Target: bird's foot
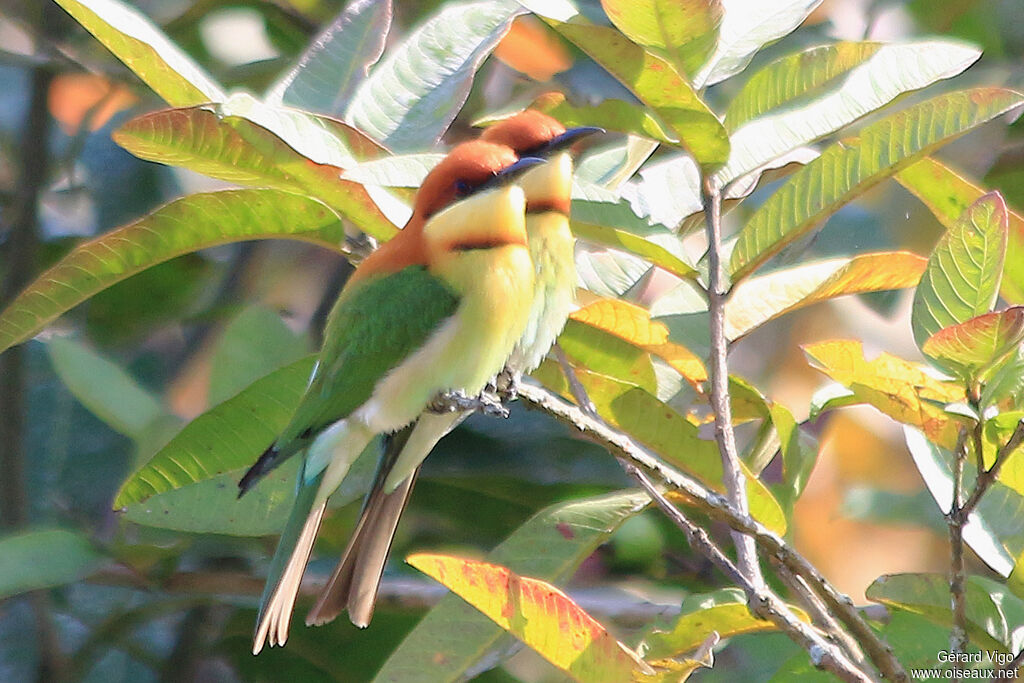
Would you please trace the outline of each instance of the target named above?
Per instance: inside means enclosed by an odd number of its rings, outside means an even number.
[[[486,415],[507,418],[510,414],[498,397],[484,390],[480,395],[471,397],[460,391],[451,391],[438,394],[427,407],[430,412],[442,414],[454,412],[473,411],[479,411]]]
[[[518,395],[518,386],[521,379],[521,373],[517,372],[507,367],[502,370],[488,386],[485,391],[489,391],[504,403],[510,402],[516,399]]]

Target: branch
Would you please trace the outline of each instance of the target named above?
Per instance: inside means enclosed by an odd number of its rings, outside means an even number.
[[[864,650],[873,664],[890,681],[905,683],[910,680],[889,646],[872,630],[848,597],[840,593],[803,557],[777,535],[749,516],[736,513],[722,495],[708,489],[649,453],[628,436],[564,401],[543,388],[524,383],[519,386],[519,397],[601,444],[614,455],[657,475],[660,479],[673,488],[686,503],[735,530],[751,535],[766,553],[782,564],[794,574],[803,578],[830,610],[846,627]]]
[[[721,261],[721,191],[712,179],[705,178],[702,189],[708,244],[709,276],[708,294],[710,322],[710,364],[711,387],[709,400],[715,416],[715,435],[722,462],[723,478],[731,505],[741,516],[749,515],[745,478],[741,469],[732,421],[731,406],[728,386],[727,343],[725,332],[725,300],[728,293],[728,286]],[[764,583],[753,537],[734,530],[733,535],[739,568],[755,586]]]
[[[784,602],[775,595],[765,584],[757,585],[738,569],[718,546],[711,541],[705,530],[689,521],[678,508],[671,504],[638,467],[630,462],[623,462],[623,466],[632,477],[636,479],[669,518],[685,533],[692,548],[709,558],[730,580],[744,590],[751,613],[761,618],[772,622],[789,637],[807,650],[814,665],[818,668],[828,671],[844,681],[857,682],[871,682],[870,678],[846,657],[840,648],[828,642],[810,625],[797,618]]]
[[[1017,426],[1007,443],[998,450],[995,460],[989,469],[979,472],[974,491],[960,509],[966,523],[968,516],[976,507],[985,493],[997,479],[1002,468],[1011,455],[1024,443],[1024,418],[1017,425]]]
[[[951,507],[947,517],[951,551],[950,586],[952,621],[950,636],[950,652],[956,654],[961,654],[965,652],[968,640],[967,633],[967,610],[965,590],[965,568],[963,531],[966,521],[966,516],[963,512],[963,476],[964,464],[967,457],[967,428],[961,428],[954,453],[953,472],[953,491]],[[958,658],[954,658],[954,670],[962,671],[967,667]],[[982,423],[978,420],[975,433]]]

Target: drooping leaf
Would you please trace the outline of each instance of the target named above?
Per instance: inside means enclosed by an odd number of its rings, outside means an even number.
[[[924,155],[975,127],[1021,104],[1024,96],[1001,88],[980,88],[937,96],[866,126],[857,138],[832,145],[817,159],[799,170],[751,216],[740,232],[730,260],[730,268],[734,279],[749,273],[789,243],[806,234],[838,208]]]
[[[577,680],[598,683],[615,683],[632,679],[635,673],[654,673],[636,654],[620,643],[597,621],[583,610],[559,589],[545,581],[517,574],[499,565],[441,555],[416,554],[407,558],[408,563],[446,586],[505,630],[514,635],[550,662]]]
[[[957,325],[977,316],[990,312],[997,299],[1003,263],[1006,256],[1008,220],[1005,202],[998,193],[989,193],[973,203],[941,238],[930,256],[927,266],[915,293],[911,321],[915,341],[920,347],[931,336],[945,328]]]
[[[553,93],[537,99],[532,106],[554,117],[567,127],[582,126],[598,126],[610,131],[635,134],[670,144],[676,140],[675,136],[641,105],[616,99],[607,99],[596,105],[574,105],[569,103],[561,93]]]
[[[433,153],[395,155],[363,162],[347,170],[342,177],[363,184],[378,185],[384,187],[418,188],[430,170],[444,158],[445,154]]]
[[[896,180],[925,204],[942,224],[951,228],[968,207],[988,192],[961,172],[953,169],[932,157],[926,157],[902,170],[895,176]],[[1024,258],[1007,258],[1004,264],[1000,295],[1011,304],[1024,304]],[[1009,228],[1007,254],[1024,254],[1024,217],[1009,208],[1007,212]]]
[[[540,16],[567,39],[575,44],[623,84],[673,131],[681,144],[704,166],[715,166],[724,163],[729,153],[729,141],[725,130],[715,115],[699,97],[683,76],[667,61],[645,50],[613,28],[595,25],[583,16],[576,5],[568,0],[557,2],[531,0],[520,2]]]
[[[79,342],[67,337],[54,337],[47,341],[47,350],[56,373],[76,398],[94,414],[114,430],[131,438],[138,439],[155,420],[166,414],[159,399],[141,385],[120,366]]]
[[[657,379],[650,355],[643,349],[605,331],[591,327],[570,319],[558,338],[559,345],[573,364],[587,369],[592,372],[614,378],[624,383],[642,388],[653,394],[657,394]]]
[[[395,152],[419,151],[435,144],[453,120],[468,96],[476,71],[508,30],[512,21],[522,10],[511,0],[486,0],[474,2],[464,2],[447,6],[407,38],[378,64],[358,87],[347,110],[345,119]]]
[[[34,529],[0,537],[0,600],[5,598],[32,590],[63,585],[77,581],[87,576],[104,562],[103,554],[83,535],[74,531],[59,529]]]
[[[968,576],[966,581],[967,625],[968,633],[973,642],[983,649],[1005,651],[1013,645],[1012,639],[1013,631],[1019,624],[1007,624],[1007,614],[1011,609],[1018,614],[1024,608],[1024,604],[1007,590],[1005,586],[978,576]],[[865,591],[868,598],[892,608],[903,610],[922,615],[939,624],[947,626],[952,624],[949,581],[946,576],[939,574],[908,574],[882,575]]]
[[[991,367],[1018,349],[1024,336],[1024,307],[1018,306],[1001,311],[984,314],[959,324],[944,328],[928,338],[922,346],[922,351],[945,368],[952,369],[961,377],[976,378],[979,372]]]
[[[651,320],[649,312],[641,307],[616,299],[605,298],[584,306],[570,315],[570,319],[611,334],[663,360],[693,385],[699,385],[708,379],[707,371],[702,360],[685,347],[669,340],[667,327],[662,323]]]
[[[557,584],[567,580],[583,560],[624,521],[640,511],[650,502],[644,492],[628,491],[557,504],[538,513],[487,555],[487,561],[505,566],[514,571]],[[455,595],[448,595],[440,601],[394,651],[373,680],[379,682],[399,681],[411,683],[430,683],[464,679],[475,665],[495,647],[504,633],[501,628]]]
[[[886,353],[881,354],[870,361],[865,358],[861,341],[828,341],[803,346],[804,351],[813,366],[852,391],[857,400],[871,405],[899,422],[922,429],[933,442],[952,449],[957,441],[958,425],[942,408],[941,404],[964,401],[964,388],[959,384],[935,379],[913,364]]]
[[[762,2],[758,0],[722,0],[724,14],[719,31],[719,39],[715,50],[692,80],[699,89],[715,84],[742,70],[762,47],[789,33],[802,23],[822,0],[778,0],[774,2]]]
[[[858,293],[906,288],[916,285],[925,267],[926,259],[908,252],[881,252],[818,262],[779,271],[742,281],[734,288],[726,305],[726,337],[736,339],[772,319],[805,306],[832,298]]]
[[[716,173],[716,178],[722,185],[748,173],[769,161],[836,131],[864,116],[876,111],[903,93],[923,88],[937,81],[959,74],[979,58],[981,51],[960,43],[949,41],[927,41],[914,43],[885,45],[865,62],[851,71],[836,87],[800,106],[791,107],[753,119],[736,128],[731,136],[732,151],[727,165]],[[917,143],[905,141],[899,147],[927,144],[927,139]],[[952,117],[952,113],[941,111],[938,118]],[[925,120],[920,130],[931,131]],[[930,133],[929,138],[934,138],[940,129]]]
[[[754,74],[731,100],[726,111],[725,124],[729,130],[735,130],[743,123],[814,93],[833,79],[846,73],[874,55],[884,44],[864,41],[860,42],[842,42],[810,48],[778,59],[767,65]]]
[[[269,104],[282,104],[340,117],[356,88],[383,53],[392,18],[392,0],[352,0],[335,19],[306,49],[293,67],[270,87],[264,99]]]
[[[265,120],[293,139],[306,140],[299,148],[316,150],[318,163],[299,154],[294,147],[265,127],[243,116],[224,114],[206,106],[154,112],[134,118],[114,133],[114,140],[138,157],[151,161],[186,167],[209,176],[245,185],[267,187],[314,196],[343,214],[362,230],[380,239],[388,239],[397,231],[360,184],[340,178],[341,169],[380,153],[378,146],[341,122],[300,112],[271,113],[271,121]]]
[[[96,293],[148,267],[186,253],[209,247],[237,241],[274,238],[302,240],[340,251],[344,238],[344,229],[336,214],[324,204],[304,196],[266,189],[260,190],[230,190],[192,195],[172,202],[134,223],[111,231],[79,246],[30,284],[0,315],[0,350],[27,340],[59,316]]]
[[[171,106],[189,106],[209,102],[218,102],[226,98],[223,90],[206,72],[135,8],[116,0],[57,0],[59,4]]]
[[[612,23],[634,42],[667,58],[682,74],[693,76],[716,46],[719,28],[724,13],[721,0],[686,0],[682,1],[664,0],[602,0],[601,4]]]

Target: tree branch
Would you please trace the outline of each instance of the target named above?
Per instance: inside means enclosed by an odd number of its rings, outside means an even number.
[[[973,492],[961,507],[961,514],[966,518],[977,506],[984,494],[997,479],[1002,468],[1011,455],[1024,443],[1024,418],[1017,425],[1017,426],[1007,443],[1000,448],[992,465],[988,470],[980,471]]]
[[[963,513],[963,477],[964,465],[967,458],[967,428],[961,428],[954,453],[953,472],[953,491],[951,507],[947,517],[951,552],[950,587],[952,618],[952,626],[950,634],[950,652],[956,654],[964,653],[968,642],[965,585],[965,569],[963,531],[967,518]],[[965,663],[954,657],[954,671],[961,672],[965,669]]]
[[[711,388],[709,400],[715,416],[715,435],[722,461],[723,479],[731,505],[741,516],[749,515],[745,478],[742,471],[733,428],[728,384],[727,343],[725,332],[725,301],[729,290],[721,260],[721,190],[711,178],[705,178],[702,187],[708,242],[709,278],[708,294],[710,322],[710,374]],[[741,532],[733,531],[739,569],[756,587],[764,583],[753,538]]]

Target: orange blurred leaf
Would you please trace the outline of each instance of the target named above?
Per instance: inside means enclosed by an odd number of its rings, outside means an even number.
[[[950,449],[956,444],[958,428],[952,417],[945,412],[941,404],[965,400],[965,392],[962,386],[952,382],[939,380],[925,373],[919,366],[884,352],[872,360],[865,359],[861,341],[835,340],[806,345],[802,348],[813,366],[853,392],[856,400],[871,405],[899,422],[921,428],[931,441]]]
[[[699,384],[707,380],[708,376],[703,361],[684,346],[669,341],[667,327],[662,323],[651,320],[649,311],[633,304],[613,299],[600,299],[572,313],[570,319],[604,331],[632,344],[661,359],[682,375],[689,383],[699,390]]]
[[[537,81],[548,81],[555,75],[572,67],[572,59],[568,51],[558,38],[545,28],[541,22],[532,16],[523,16],[516,19],[508,32],[494,51],[494,55],[505,64]]]
[[[1016,306],[1005,310],[981,315],[959,324],[944,328],[927,339],[921,349],[925,354],[961,375],[970,378],[1001,360],[1018,347],[1024,337],[1024,306]]]
[[[579,681],[618,683],[654,673],[634,652],[618,641],[599,623],[557,588],[543,581],[521,576],[500,565],[434,554],[416,554],[406,558],[409,564],[440,582],[507,631],[514,635],[549,661]]]
[[[783,314],[820,301],[851,294],[905,288],[917,285],[928,259],[908,252],[882,252],[828,260],[779,271],[763,276],[743,281],[735,287],[726,307],[726,334],[729,339],[735,339],[748,333],[760,325]]]
[[[81,73],[69,73],[56,76],[51,84],[48,96],[48,105],[51,115],[56,119],[67,134],[73,135],[86,125],[91,132],[102,128],[114,115],[134,105],[139,100],[128,88],[121,84],[113,83],[100,75]]]

